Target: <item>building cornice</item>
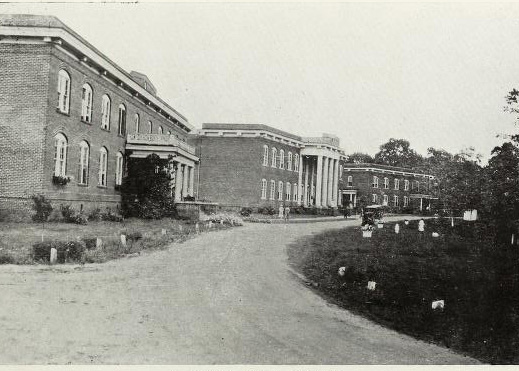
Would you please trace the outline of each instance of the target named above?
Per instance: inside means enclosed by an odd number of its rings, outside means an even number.
[[[393,170],[389,169],[374,167],[349,167],[346,165],[343,166],[344,171],[359,172],[375,172],[388,174],[397,175],[417,177],[427,178],[431,180],[435,178],[433,175],[408,171],[397,170],[397,169]]]

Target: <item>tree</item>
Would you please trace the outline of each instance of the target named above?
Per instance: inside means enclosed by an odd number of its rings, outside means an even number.
[[[404,139],[399,139],[391,138],[388,142],[381,145],[379,151],[374,158],[375,163],[393,166],[406,167],[413,168],[421,165],[423,159],[417,152],[410,148],[410,142]]]
[[[359,152],[356,152],[352,154],[347,156],[346,164],[347,163],[359,164],[364,163],[373,163],[374,161],[373,157],[368,154]]]

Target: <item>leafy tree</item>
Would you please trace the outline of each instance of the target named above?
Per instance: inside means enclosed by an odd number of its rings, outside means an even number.
[[[356,152],[352,154],[347,156],[347,158],[346,162],[349,163],[357,164],[366,163],[373,163],[374,161],[373,157],[368,154],[360,152]]]
[[[128,172],[128,176],[123,179],[122,189],[122,211],[124,216],[133,216],[151,219],[157,219],[174,214],[174,202],[171,196],[170,182],[171,180],[167,170],[170,165],[171,159],[167,160],[161,159],[157,154],[151,154],[144,159],[132,158],[128,155],[126,160]]]
[[[411,149],[409,141],[402,139],[391,138],[388,142],[381,145],[379,151],[374,158],[375,163],[388,165],[413,168],[421,165],[423,158],[415,150]]]

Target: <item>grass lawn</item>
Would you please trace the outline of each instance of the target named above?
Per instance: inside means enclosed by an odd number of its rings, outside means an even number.
[[[386,224],[383,229],[375,229],[372,238],[363,238],[359,226],[329,231],[298,242],[289,248],[289,257],[292,265],[317,286],[316,290],[330,301],[382,324],[418,338],[446,346],[489,363],[502,364],[519,364],[519,245],[496,247],[489,238],[490,232],[480,223],[464,222],[457,220],[453,229],[449,220],[426,220],[426,232],[421,236],[417,229],[418,221],[412,221],[407,225],[400,223],[400,234],[394,234],[394,224]],[[445,308],[432,310],[432,301],[444,300]],[[376,282],[375,290],[368,290],[368,281]],[[438,232],[441,237],[433,238],[431,232]],[[342,266],[344,275],[337,273]]]
[[[159,220],[145,220],[132,218],[121,222],[98,221],[90,222],[86,225],[50,222],[45,224],[37,223],[0,223],[0,263],[31,264],[35,263],[32,254],[33,245],[40,242],[61,241],[84,241],[88,239],[94,240],[98,237],[102,239],[103,245],[101,249],[94,248],[86,250],[84,256],[84,262],[102,262],[145,250],[149,250],[166,248],[170,242],[181,242],[196,234],[196,224],[167,218]],[[141,234],[142,238],[135,240],[128,240],[127,247],[121,245],[120,234]],[[231,227],[227,224],[212,223],[212,231]],[[199,222],[199,232],[209,231],[209,224]],[[166,229],[166,235],[162,234],[162,229]]]

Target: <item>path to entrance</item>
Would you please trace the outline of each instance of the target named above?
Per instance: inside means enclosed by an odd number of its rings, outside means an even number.
[[[0,364],[67,364],[237,364],[452,364],[471,363],[475,361],[442,348],[401,335],[327,303],[304,285],[288,268],[285,246],[301,236],[359,223],[359,220],[324,223],[277,225],[255,224],[215,233],[208,233],[182,244],[173,245],[169,250],[148,254],[135,258],[82,266],[0,266],[0,344]]]

